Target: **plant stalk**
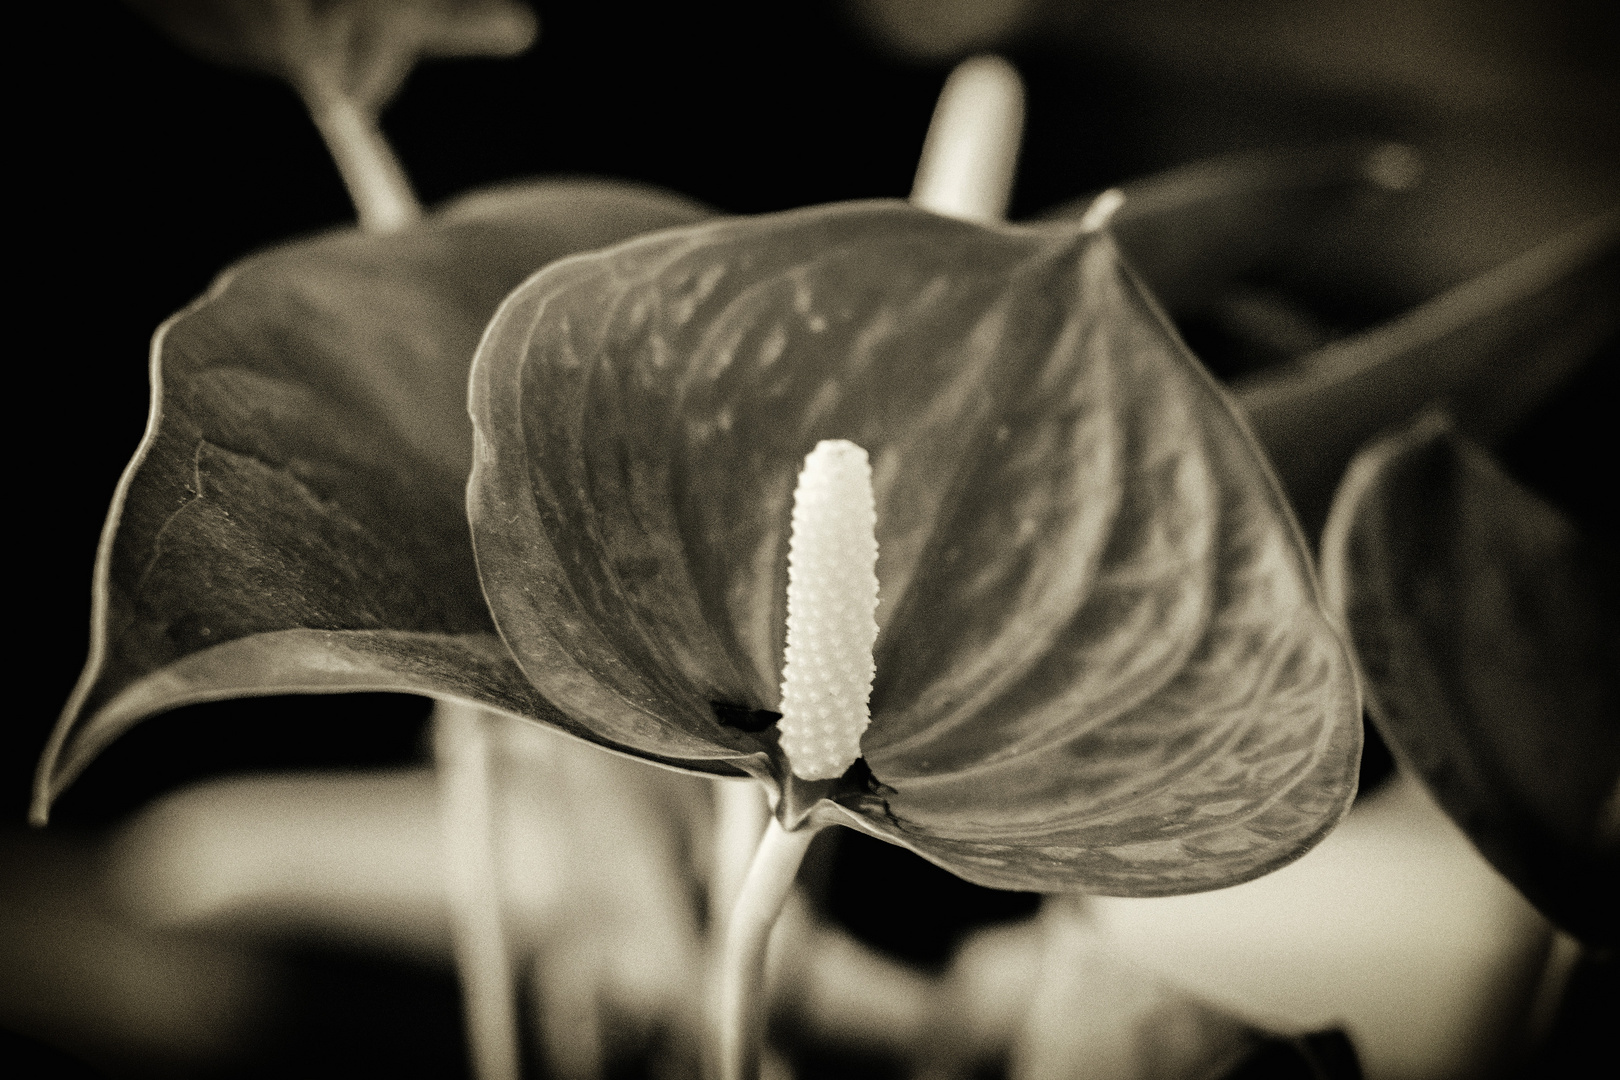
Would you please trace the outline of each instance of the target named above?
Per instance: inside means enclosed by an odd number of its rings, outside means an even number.
[[[767,825],[727,922],[720,963],[717,1011],[719,1070],[720,1080],[758,1080],[766,1014],[766,954],[771,933],[791,892],[795,877],[809,844],[821,826],[808,823],[790,833],[773,817]]]
[[[355,207],[362,230],[382,234],[396,231],[419,219],[423,212],[399,161],[381,131],[375,109],[364,108],[343,91],[312,84],[299,88],[313,121],[328,148]]]
[[[755,779],[726,779],[714,781],[716,810],[715,831],[708,897],[711,925],[718,926],[733,908],[771,815],[763,789]]]
[[[440,699],[433,710],[434,746],[440,781],[445,884],[450,916],[453,952],[462,987],[464,1015],[473,1075],[478,1080],[520,1080],[521,1058],[513,982],[502,922],[499,879],[492,824],[489,769],[489,741],[484,711],[464,703]]]

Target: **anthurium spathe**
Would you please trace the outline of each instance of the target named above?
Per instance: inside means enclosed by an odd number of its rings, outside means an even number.
[[[467,373],[480,331],[507,292],[549,260],[652,230],[702,220],[708,211],[685,199],[637,185],[587,181],[541,181],[469,195],[392,236],[345,230],[272,248],[226,270],[205,296],[166,322],[153,340],[153,402],[147,433],[119,485],[95,564],[90,659],[39,767],[36,817],[100,749],[145,716],[191,702],[272,693],[396,690],[456,698],[568,726],[527,684],[496,636],[480,593],[462,509],[473,438],[465,407]]]
[[[472,371],[475,461],[468,503],[481,580],[501,636],[539,693],[602,741],[691,768],[746,770],[777,789],[783,822],[838,821],[905,845],[971,880],[1000,887],[1155,895],[1211,889],[1255,877],[1298,856],[1336,823],[1353,795],[1360,742],[1359,699],[1344,648],[1322,612],[1302,541],[1273,477],[1226,397],[1183,348],[1104,234],[1075,227],[980,227],[886,202],[843,204],[665,232],[547,267],[509,298],[486,333]],[[859,762],[838,780],[810,783],[791,778],[772,727],[782,667],[790,499],[804,455],[822,439],[847,439],[869,452],[874,477],[880,592],[871,715]]]

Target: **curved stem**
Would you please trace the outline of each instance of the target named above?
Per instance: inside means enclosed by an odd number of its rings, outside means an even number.
[[[500,908],[500,885],[494,844],[489,779],[489,741],[482,709],[462,703],[440,699],[434,710],[434,748],[440,777],[443,862],[454,955],[463,990],[463,1005],[473,1076],[480,1080],[518,1080],[521,1068],[514,991]]]
[[[421,218],[422,210],[402,167],[381,131],[374,110],[364,109],[340,90],[311,86],[300,89],[313,121],[333,158],[357,212],[361,229],[376,233],[391,233]]]
[[[937,213],[973,221],[1004,222],[1011,195],[1024,125],[1024,90],[1019,75],[1010,63],[997,56],[979,56],[963,61],[950,75],[941,92],[926,136],[911,196],[912,204]]]
[[[727,923],[720,961],[717,1030],[720,1080],[757,1080],[766,1013],[765,966],[767,947],[772,931],[790,893],[798,869],[811,840],[820,827],[811,823],[790,833],[773,817],[767,826]]]

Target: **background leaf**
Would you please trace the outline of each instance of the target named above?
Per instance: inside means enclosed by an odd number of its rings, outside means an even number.
[[[1412,149],[1392,143],[1355,142],[1298,148],[1283,148],[1227,154],[1180,166],[1119,185],[1126,199],[1108,221],[1133,269],[1141,275],[1170,314],[1179,320],[1204,317],[1235,285],[1257,278],[1281,278],[1290,285],[1310,271],[1314,254],[1327,244],[1341,246],[1347,235],[1384,223],[1393,200],[1422,174],[1420,160]],[[1079,221],[1090,207],[1093,196],[1065,202],[1039,215],[1039,220]]]
[[[494,634],[477,581],[463,509],[472,438],[465,403],[467,372],[480,331],[502,297],[533,270],[563,255],[705,216],[706,211],[680,198],[628,184],[549,181],[471,195],[405,232],[380,238],[343,230],[255,255],[225,273],[205,296],[161,327],[153,342],[153,407],[146,436],[117,489],[93,577],[91,657],[39,767],[36,815],[105,744],[142,717],[189,702],[257,694],[385,689],[449,695],[570,726],[533,693]]]
[[[1550,238],[1501,265],[1462,282],[1397,317],[1325,345],[1287,364],[1237,380],[1233,389],[1308,529],[1314,534],[1324,520],[1335,487],[1354,452],[1378,432],[1409,422],[1427,407],[1446,407],[1469,436],[1487,441],[1500,438],[1543,403],[1620,330],[1620,210],[1610,210]]]
[[[730,760],[778,784],[786,775],[773,736],[720,723],[714,704],[771,710],[778,700],[790,497],[804,455],[820,438],[850,438],[871,452],[878,504],[880,628],[866,761],[836,784],[788,793],[785,813],[816,810],[913,849],[972,881],[1004,887],[1158,894],[1213,888],[1255,876],[1298,856],[1335,823],[1351,798],[1360,739],[1359,707],[1344,649],[1320,612],[1302,544],[1268,470],[1219,389],[1176,342],[1107,239],[1051,229],[982,229],[890,203],[852,203],[678,231],[552,267],[513,294],[491,325],[474,366],[472,405],[479,434],[469,504],[484,590],[513,655],[545,696],[608,742],[702,767]]]
[[[1324,573],[1330,600],[1349,628],[1366,681],[1370,711],[1400,760],[1416,771],[1489,860],[1549,916],[1589,942],[1614,942],[1620,898],[1620,581],[1613,554],[1586,541],[1556,510],[1513,481],[1439,418],[1431,416],[1363,451],[1344,480],[1324,536]]]
[[[279,76],[307,94],[314,84],[343,93],[369,109],[379,108],[393,96],[420,56],[510,56],[530,47],[538,27],[531,9],[517,0],[234,0],[128,0],[189,50],[216,62]]]
[[[1432,180],[1416,152],[1398,144],[1350,144],[1234,154],[1188,165],[1121,186],[1126,200],[1110,223],[1128,260],[1184,331],[1202,361],[1228,381],[1309,534],[1318,535],[1340,478],[1354,453],[1377,433],[1411,420],[1430,406],[1444,406],[1468,436],[1491,443],[1512,431],[1620,332],[1620,210],[1610,206],[1492,265],[1449,252],[1414,251],[1409,216],[1427,204],[1468,194],[1454,163],[1442,162]],[[1043,219],[1079,219],[1090,198],[1061,205]]]

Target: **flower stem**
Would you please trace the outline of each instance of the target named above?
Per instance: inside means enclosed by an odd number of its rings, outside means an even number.
[[[712,867],[709,884],[709,906],[711,924],[716,925],[732,910],[770,817],[770,812],[764,792],[758,782],[750,779],[721,779],[715,781],[716,820]]]
[[[314,84],[301,87],[301,93],[313,121],[331,154],[356,210],[362,230],[379,234],[396,231],[421,218],[422,209],[396,156],[381,132],[375,110],[361,107],[351,96],[337,89]]]
[[[493,836],[489,778],[489,742],[483,710],[463,703],[440,699],[434,710],[434,746],[441,786],[441,814],[446,892],[450,911],[453,950],[463,992],[463,1007],[473,1074],[476,1080],[518,1080],[520,1073],[519,1041],[514,992],[500,909],[500,887]]]
[[[766,1013],[765,960],[770,935],[790,893],[801,861],[819,826],[810,824],[789,832],[773,817],[766,827],[728,921],[720,961],[717,1030],[720,1080],[758,1080]]]
[[[977,56],[964,61],[951,73],[942,89],[927,133],[911,196],[912,204],[941,214],[973,221],[996,222],[1006,219],[1020,148],[1024,118],[1024,90],[1019,75],[1009,62],[997,56]]]

